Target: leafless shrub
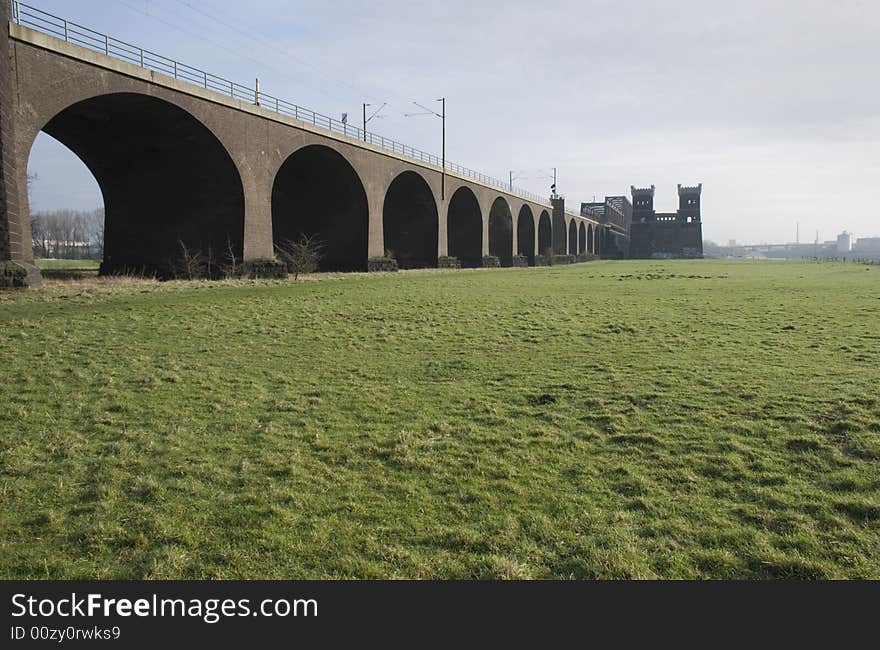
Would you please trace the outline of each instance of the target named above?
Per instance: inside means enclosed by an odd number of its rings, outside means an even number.
[[[289,273],[293,273],[295,281],[299,274],[313,273],[319,269],[320,262],[324,255],[324,246],[319,237],[302,234],[298,240],[287,239],[275,245],[278,257],[286,266]]]
[[[201,251],[189,249],[183,241],[179,239],[180,252],[173,264],[174,278],[191,280],[205,278],[208,271],[210,260],[205,258],[204,254]]]
[[[225,263],[223,269],[223,275],[228,278],[237,278],[241,273],[241,266],[236,254],[231,238],[227,236],[226,246],[224,255],[225,259]]]

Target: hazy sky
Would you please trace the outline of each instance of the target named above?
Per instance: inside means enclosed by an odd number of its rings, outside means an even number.
[[[872,199],[880,184],[880,12],[879,0],[699,0],[582,0],[570,2],[418,1],[387,2],[238,0],[29,0],[29,4],[244,84],[259,76],[264,91],[332,116],[347,112],[355,124],[360,120],[362,102],[390,104],[370,129],[434,153],[440,150],[440,120],[428,117],[404,118],[415,100],[427,105],[443,95],[447,98],[447,159],[504,179],[514,169],[519,186],[546,194],[551,167],[558,167],[559,190],[574,209],[594,196],[629,193],[630,185],[657,185],[657,210],[677,208],[676,184],[703,184],[704,237],[718,241],[791,241],[799,220],[802,240],[829,239],[845,228],[859,236],[880,235],[880,205]],[[62,146],[41,134],[31,155],[30,170],[37,173],[33,209],[92,208],[101,204],[100,192],[87,170]]]

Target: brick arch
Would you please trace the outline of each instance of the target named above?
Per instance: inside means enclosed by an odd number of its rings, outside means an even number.
[[[530,266],[533,266],[535,262],[536,238],[536,226],[534,214],[528,204],[523,204],[519,211],[517,219],[517,254],[526,257]]]
[[[27,190],[27,166],[33,144],[38,134],[48,128],[55,131],[55,136],[81,159],[90,158],[86,165],[94,175],[104,173],[95,169],[95,154],[83,153],[83,144],[72,142],[69,135],[61,132],[69,129],[58,126],[65,116],[70,117],[78,108],[107,102],[107,98],[124,96],[145,98],[155,106],[161,103],[189,116],[192,122],[200,125],[200,131],[211,135],[204,140],[217,144],[216,151],[221,148],[237,173],[222,175],[224,185],[244,195],[242,211],[243,230],[247,231],[249,204],[246,198],[254,185],[246,172],[248,167],[235,149],[234,140],[218,115],[212,113],[210,104],[196,97],[152,84],[147,79],[118,75],[95,74],[93,67],[82,61],[46,53],[36,48],[10,40],[10,45],[15,51],[14,63],[19,69],[16,78],[14,100],[9,108],[4,102],[4,108],[12,114],[12,124],[5,127],[14,143],[12,160],[13,176],[7,183],[10,202],[15,205],[15,223],[10,225],[16,230],[16,241],[30,241],[30,217]],[[156,260],[134,259],[118,260],[105,266],[110,270],[138,264],[146,270],[153,269],[161,273]],[[180,156],[172,154],[168,157],[185,172],[184,176],[196,173],[199,168],[186,169]],[[11,256],[29,262],[32,258],[31,246],[25,246]],[[240,255],[249,256],[245,237]],[[130,131],[143,132],[143,125],[133,124]],[[148,196],[148,204],[160,201],[161,197]],[[108,220],[116,209],[111,205],[106,211]],[[102,188],[106,204],[108,200],[106,182]],[[131,169],[137,165],[129,155]],[[47,80],[51,80],[51,91],[47,89]],[[96,136],[104,132],[104,128],[96,130]],[[93,117],[102,118],[100,109]],[[106,117],[106,104],[103,111]]]
[[[30,121],[20,124],[19,172],[26,174],[30,150],[38,132],[43,131],[63,144],[79,157],[92,173],[101,189],[105,206],[105,255],[102,267],[103,272],[146,272],[162,276],[171,276],[184,247],[216,260],[229,251],[240,260],[243,255],[245,197],[242,182],[238,169],[224,144],[202,121],[178,104],[145,93],[120,92],[98,94],[70,103],[53,115],[33,113]],[[30,224],[26,208],[21,216]]]
[[[447,203],[446,229],[448,249],[448,255],[457,258],[462,267],[478,267],[482,265],[483,233],[483,219],[479,201],[471,188],[462,183],[455,189]]]
[[[489,254],[498,257],[502,266],[511,266],[513,254],[513,219],[509,203],[504,197],[499,196],[493,202],[489,214]]]
[[[540,214],[538,225],[538,254],[544,256],[553,255],[553,244],[552,221],[549,210],[542,210]]]
[[[567,231],[567,253],[570,255],[578,255],[578,236],[576,219],[571,218],[568,224]]]
[[[406,170],[397,175],[386,190],[382,213],[383,229],[385,246],[398,262],[400,268],[413,268],[436,267],[438,258],[439,215],[436,200],[432,189],[423,176],[416,171]]]
[[[369,205],[361,177],[344,156],[335,149],[322,144],[311,144],[293,151],[278,169],[272,182],[271,213],[273,242],[275,246],[285,247],[305,236],[316,239],[322,249],[321,270],[367,270],[369,224]]]

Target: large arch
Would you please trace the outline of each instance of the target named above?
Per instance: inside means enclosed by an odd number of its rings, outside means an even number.
[[[367,197],[361,181],[356,172],[340,153],[324,145],[310,145],[297,150],[286,159],[276,174],[272,190],[272,216],[273,244],[277,247],[299,240],[302,236],[315,237],[322,248],[322,257],[319,267],[322,271],[336,270],[349,271],[366,269],[368,249],[368,229],[369,221]]]
[[[578,247],[579,254],[587,254],[587,241],[586,228],[584,223],[580,222],[579,226]]]
[[[497,197],[493,203],[489,215],[489,254],[498,257],[502,266],[512,266],[513,248],[513,228],[512,215],[507,201],[502,197]]]
[[[550,216],[545,209],[541,214],[539,219],[538,236],[538,254],[544,256],[551,256],[553,253],[552,229]]]
[[[412,171],[404,171],[396,177],[387,190],[383,208],[383,226],[385,247],[388,253],[393,255],[402,269],[436,267],[438,258],[438,234],[439,224],[437,206],[431,189],[420,175]]]
[[[56,114],[41,130],[63,144],[79,157],[95,177],[103,197],[105,212],[103,273],[138,272],[170,278],[179,270],[184,248],[192,254],[200,253],[204,260],[212,260],[216,273],[226,255],[234,255],[240,263],[243,252],[244,224],[244,193],[241,178],[230,155],[214,134],[190,113],[170,102],[145,94],[124,92],[100,95],[75,103]]]
[[[589,224],[587,231],[588,252],[595,255],[595,249],[594,232],[592,224]]]
[[[535,226],[534,217],[532,212],[528,205],[524,204],[520,210],[517,223],[517,254],[527,257],[529,266],[534,265],[535,259]]]
[[[578,255],[578,238],[577,225],[574,219],[570,219],[568,231],[568,255]]]
[[[447,216],[447,229],[448,255],[458,259],[462,267],[471,268],[482,266],[482,216],[478,200],[471,189],[465,186],[461,186],[455,191],[449,202]]]

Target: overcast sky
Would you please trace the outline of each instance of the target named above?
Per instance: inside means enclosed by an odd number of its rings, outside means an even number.
[[[437,97],[447,97],[447,159],[504,179],[512,169],[520,177],[514,184],[545,194],[554,165],[570,208],[595,196],[628,194],[630,185],[657,185],[656,209],[673,211],[677,206],[676,184],[703,184],[704,237],[717,241],[780,242],[794,240],[797,221],[802,240],[829,239],[845,228],[859,236],[880,235],[880,204],[873,200],[880,183],[880,0],[662,0],[583,0],[564,2],[459,0],[386,2],[239,0],[28,0],[30,4],[224,77],[247,83],[259,76],[264,91],[335,117],[345,112],[358,124],[362,102],[389,104],[370,129],[434,153],[440,150],[440,122],[435,117],[402,117],[415,109],[412,100],[431,106]],[[33,148],[29,168],[37,174],[33,210],[101,206],[100,192],[87,170],[63,147],[42,134]]]

